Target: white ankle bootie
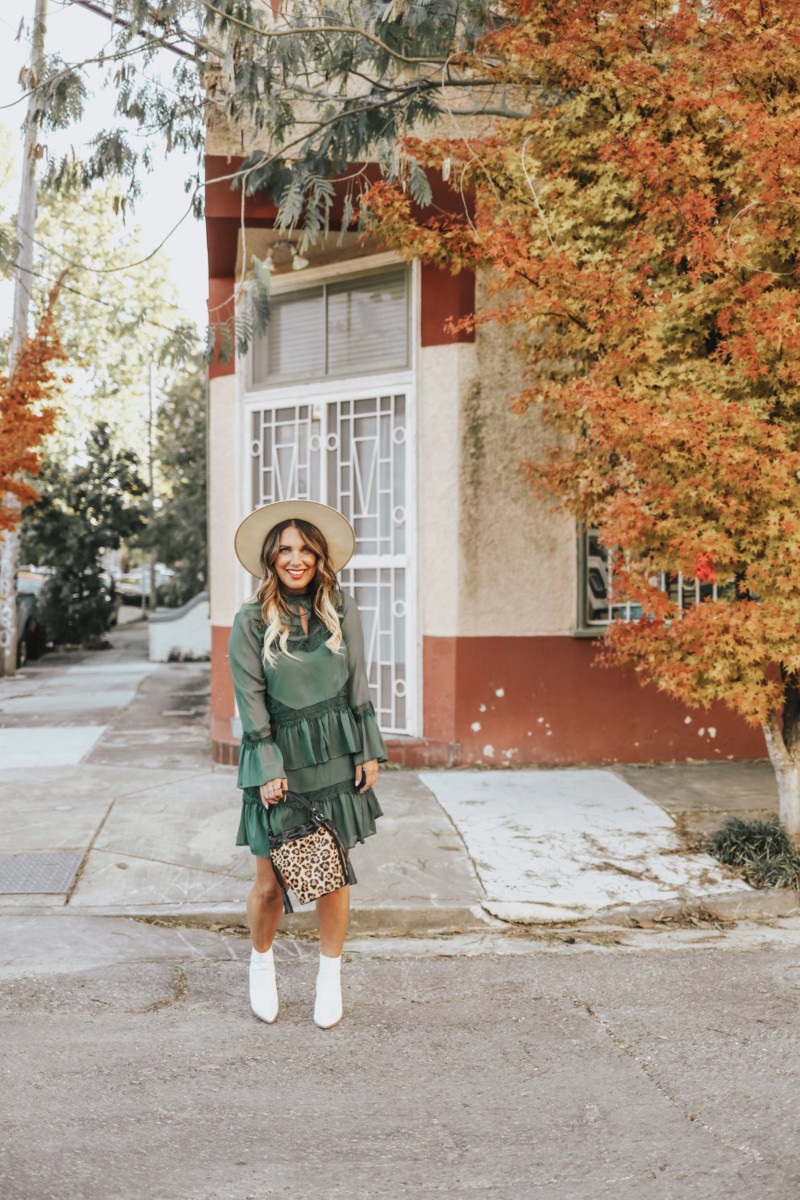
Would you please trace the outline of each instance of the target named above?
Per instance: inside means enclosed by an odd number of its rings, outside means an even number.
[[[264,1022],[272,1023],[277,1019],[279,1007],[275,974],[273,947],[263,953],[252,948],[249,972],[249,988],[250,1002],[253,1013]]]
[[[316,982],[316,997],[314,1013],[314,1023],[324,1030],[333,1027],[341,1020],[343,1012],[341,986],[341,956],[333,958],[319,954],[319,969]]]

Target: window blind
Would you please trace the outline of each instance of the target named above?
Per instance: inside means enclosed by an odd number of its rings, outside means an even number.
[[[269,322],[265,331],[254,339],[252,376],[254,383],[321,377],[325,372],[325,295],[322,286],[274,298]]]
[[[363,277],[307,289],[275,297],[267,330],[255,337],[252,350],[251,380],[253,385],[393,370],[407,366],[409,354],[407,274],[404,267]]]
[[[406,271],[401,269],[358,280],[329,286],[327,300],[328,353],[327,374],[342,375],[353,371],[364,372],[379,371],[404,367],[407,362],[407,330]]]

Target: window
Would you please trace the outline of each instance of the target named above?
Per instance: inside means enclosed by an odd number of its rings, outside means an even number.
[[[639,619],[642,615],[641,606],[628,603],[615,603],[614,598],[614,556],[599,544],[597,530],[590,529],[580,531],[578,538],[578,623],[574,632],[576,636],[600,635],[611,621],[627,621]],[[654,578],[661,589],[667,591],[673,601],[682,609],[687,609],[707,598],[718,599],[718,588],[716,584],[702,583],[696,580],[685,580],[682,574],[661,573]]]
[[[325,284],[277,296],[273,300],[271,318],[266,330],[255,338],[251,358],[251,387],[290,382],[382,372],[406,368],[408,362],[407,271],[401,267],[351,279]]]
[[[322,287],[302,291],[278,298],[273,302],[270,320],[264,332],[254,339],[252,355],[252,382],[295,380],[302,377],[314,379],[325,375],[325,350],[324,327],[325,299]]]

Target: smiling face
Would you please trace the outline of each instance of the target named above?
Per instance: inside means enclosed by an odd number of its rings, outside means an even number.
[[[284,528],[279,536],[275,559],[272,564],[282,589],[286,592],[295,593],[302,593],[306,591],[314,578],[317,570],[318,556],[305,540],[300,530],[294,524]]]

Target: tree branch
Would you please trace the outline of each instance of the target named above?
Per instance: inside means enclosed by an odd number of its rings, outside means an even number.
[[[446,64],[449,59],[437,57],[420,57],[406,56],[397,52],[375,35],[369,33],[365,30],[350,26],[324,25],[317,27],[292,27],[281,30],[268,30],[254,25],[219,9],[208,0],[199,0],[204,8],[234,25],[266,38],[279,38],[331,33],[348,34],[359,37],[371,43],[399,62],[410,64]]]

